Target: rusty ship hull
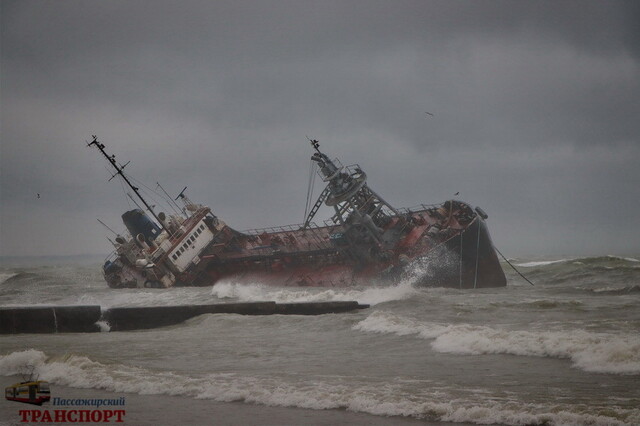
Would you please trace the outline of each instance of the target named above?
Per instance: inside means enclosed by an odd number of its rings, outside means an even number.
[[[319,150],[318,141],[311,141],[316,153],[310,158],[317,164],[317,172],[327,185],[309,212],[303,224],[239,232],[233,229],[212,213],[209,207],[193,203],[182,192],[179,196],[185,204],[181,214],[172,215],[156,214],[122,172],[123,167],[104,151],[104,145],[94,137],[92,145],[97,146],[119,174],[144,203],[151,217],[140,208],[127,212],[122,216],[129,235],[118,235],[114,243],[115,251],[104,264],[103,270],[108,286],[115,288],[138,287],[210,286],[224,279],[239,283],[259,283],[282,286],[307,286],[338,287],[392,283],[408,278],[417,285],[450,287],[465,289],[506,286],[506,280],[486,225],[487,213],[462,201],[450,200],[441,204],[395,209],[367,185],[367,176],[358,165],[343,167],[337,158],[332,160]],[[312,221],[321,205],[332,207],[335,214],[319,226]]]
[[[315,227],[302,230],[291,227],[274,230],[235,234],[233,245],[212,246],[202,258],[206,261],[200,269],[207,277],[200,281],[206,286],[222,280],[249,283],[263,283],[284,286],[304,286],[337,287],[378,284],[396,282],[419,268],[422,276],[410,277],[416,285],[461,288],[501,287],[506,285],[506,280],[491,240],[485,221],[478,215],[468,224],[442,225],[441,235],[429,235],[428,231],[442,221],[432,213],[438,210],[435,206],[431,209],[422,209],[409,213],[411,230],[385,260],[373,259],[368,262],[361,262],[341,253],[340,245],[345,243],[334,236],[341,233],[340,227]],[[468,209],[468,205],[462,202],[453,202]]]

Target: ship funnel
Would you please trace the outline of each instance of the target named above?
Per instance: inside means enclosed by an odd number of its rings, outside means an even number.
[[[130,234],[134,236],[141,234],[145,237],[146,241],[152,241],[159,235],[161,230],[159,226],[151,221],[147,215],[141,209],[135,209],[125,212],[122,216],[122,220]]]

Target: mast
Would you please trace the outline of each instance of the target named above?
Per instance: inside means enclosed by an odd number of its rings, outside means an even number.
[[[312,155],[311,159],[318,164],[323,180],[328,183],[327,187],[316,204],[317,206],[323,202],[335,209],[334,223],[353,225],[358,224],[362,225],[376,241],[381,242],[383,229],[390,219],[390,215],[401,216],[398,211],[370,188],[367,184],[367,174],[357,165],[343,167],[337,160],[332,160],[319,149],[319,144],[317,140],[310,140],[311,144],[316,152]],[[317,210],[315,206],[304,225],[309,222]]]
[[[96,146],[103,155],[109,162],[114,168],[116,172],[109,180],[113,179],[116,175],[120,175],[120,176],[142,202],[148,210],[160,225],[165,231],[170,234],[168,229],[164,226],[163,221],[161,221],[152,208],[142,196],[139,191],[137,187],[132,184],[123,172],[124,168],[130,163],[128,162],[122,166],[118,165],[115,159],[115,155],[108,155],[105,150],[105,145],[98,141],[96,135],[92,135],[93,139],[92,143],[88,143],[88,146]]]

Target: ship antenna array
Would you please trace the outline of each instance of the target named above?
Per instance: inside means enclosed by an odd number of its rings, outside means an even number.
[[[319,146],[319,141],[314,139],[313,140],[309,138],[308,139],[308,135],[307,138],[310,142],[313,148],[319,153],[320,153]]]
[[[139,188],[133,185],[123,172],[124,167],[130,163],[128,162],[122,166],[117,163],[115,159],[115,155],[108,155],[105,150],[105,145],[98,141],[96,135],[92,135],[93,139],[87,146],[96,146],[99,150],[114,168],[116,172],[109,180],[113,179],[115,176],[119,175],[132,190],[141,201],[156,220],[165,231],[170,232],[165,227],[163,223],[156,214],[152,208],[142,196],[139,191]]]

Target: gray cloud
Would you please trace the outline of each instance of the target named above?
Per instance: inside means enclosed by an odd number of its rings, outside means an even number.
[[[191,197],[208,204],[231,225],[241,229],[302,221],[310,151],[304,135],[319,139],[326,150],[346,163],[358,162],[368,171],[371,185],[398,206],[442,201],[455,194],[488,210],[494,241],[508,253],[638,253],[640,232],[629,224],[640,207],[639,174],[640,136],[640,8],[636,2],[368,1],[303,2],[297,1],[210,2],[118,1],[62,1],[1,2],[2,175],[1,254],[67,254],[109,251],[105,230],[94,219],[99,218],[122,230],[118,217],[131,204],[96,152],[83,147],[83,141],[96,133],[122,162],[132,161],[126,170],[152,189],[158,180],[173,194],[188,184]]]

